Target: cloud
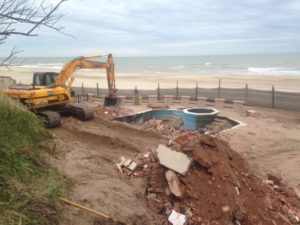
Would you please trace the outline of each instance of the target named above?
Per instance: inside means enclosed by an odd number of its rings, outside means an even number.
[[[228,0],[93,0],[69,0],[59,9],[66,14],[62,21],[66,28],[66,32],[76,36],[76,39],[61,35],[46,29],[41,29],[39,38],[31,38],[19,37],[13,38],[8,42],[9,46],[17,45],[25,49],[24,55],[39,55],[43,52],[47,56],[69,56],[107,51],[112,52],[116,55],[128,56],[151,55],[181,55],[226,54],[292,52],[300,52],[300,43],[299,39],[300,31],[300,2],[296,0],[281,1],[277,0],[246,0],[242,1]],[[7,54],[6,50],[0,54]]]

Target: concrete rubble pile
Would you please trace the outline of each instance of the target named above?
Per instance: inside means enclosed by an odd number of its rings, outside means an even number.
[[[186,224],[209,225],[266,225],[299,224],[299,201],[289,195],[270,179],[264,181],[250,172],[247,162],[237,153],[231,149],[227,143],[214,137],[190,133],[184,133],[170,142],[168,146],[159,145],[156,151],[140,155],[130,160],[122,158],[117,165],[118,169],[133,180],[137,177],[143,177],[146,181],[145,194],[148,206],[159,218],[159,224],[165,224],[182,225]]]
[[[151,119],[141,123],[135,123],[132,125],[141,129],[150,131],[161,135],[168,138],[172,138],[184,132],[184,129],[183,124],[181,120],[177,118],[170,118],[166,119]]]
[[[113,109],[108,107],[105,107],[101,105],[97,105],[99,106],[93,108],[93,112],[95,116],[95,117],[99,117],[103,119],[103,118],[105,119],[112,120],[117,117],[119,116],[118,110],[117,109]]]
[[[151,119],[141,123],[137,122],[132,124],[133,126],[138,128],[141,129],[150,131],[161,135],[167,138],[171,139],[185,132],[185,130],[183,124],[181,120],[177,118],[171,118],[173,119],[167,118],[169,119]],[[223,130],[231,128],[234,125],[228,120],[220,118],[216,118],[213,122],[205,126],[206,127],[199,128],[197,132],[201,134],[216,134]]]

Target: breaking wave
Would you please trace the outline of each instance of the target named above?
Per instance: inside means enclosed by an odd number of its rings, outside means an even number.
[[[274,75],[300,75],[300,70],[292,70],[287,68],[277,67],[248,67],[248,72],[257,74]]]

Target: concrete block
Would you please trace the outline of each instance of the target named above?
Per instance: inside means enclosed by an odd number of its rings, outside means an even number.
[[[157,103],[157,95],[148,95],[148,104],[151,105],[156,105]]]
[[[167,170],[169,171],[166,171],[165,176],[169,186],[171,193],[172,193],[177,197],[181,198],[183,195],[183,194],[180,188],[180,182],[175,172],[171,170]]]
[[[11,85],[16,84],[16,80],[12,79],[11,77],[5,76],[0,76],[0,89],[2,89],[9,88]]]
[[[93,102],[94,100],[95,95],[92,93],[88,93],[88,102]]]
[[[207,103],[207,97],[199,97],[197,98],[198,102],[198,106],[202,107],[206,107]]]
[[[244,101],[240,101],[234,100],[233,103],[233,110],[238,113],[243,113],[245,112],[245,108],[244,106],[245,102]]]
[[[164,95],[164,102],[166,105],[170,105],[173,104],[173,99],[174,101],[173,95]]]
[[[127,167],[131,164],[132,160],[131,159],[127,159],[123,164],[126,168]]]
[[[169,148],[164,145],[160,144],[157,149],[157,154],[160,164],[183,175],[185,175],[189,168],[192,162],[192,159],[191,159],[185,154],[181,152],[176,152]]]
[[[189,106],[190,102],[190,96],[181,96],[181,105],[186,107]]]
[[[214,102],[215,108],[219,109],[223,109],[224,108],[225,100],[226,99],[215,98]]]
[[[131,171],[135,170],[136,166],[137,168],[137,163],[133,161],[128,167]]]

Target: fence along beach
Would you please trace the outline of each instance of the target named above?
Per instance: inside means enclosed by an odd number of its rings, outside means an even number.
[[[275,102],[275,107],[290,109],[299,109],[300,77],[300,54],[282,55],[254,55],[232,56],[209,56],[165,57],[115,57],[117,76],[116,84],[120,95],[132,96],[135,85],[145,97],[149,94],[155,94],[159,82],[162,96],[165,94],[172,94],[176,96],[176,86],[178,80],[178,95],[190,95],[192,99],[196,97],[196,86],[198,84],[197,95],[211,98],[220,97],[230,100],[243,100],[250,104],[267,107],[272,107]],[[55,71],[59,72],[64,63],[71,58],[52,57],[50,58],[29,58],[22,64],[11,68],[11,72],[5,68],[0,68],[0,74],[6,76],[10,76],[19,83],[28,84],[32,83],[32,73],[38,71]],[[104,70],[79,70],[75,75],[74,88],[78,94],[82,94],[82,84],[86,92],[103,95],[107,86],[106,74]]]

